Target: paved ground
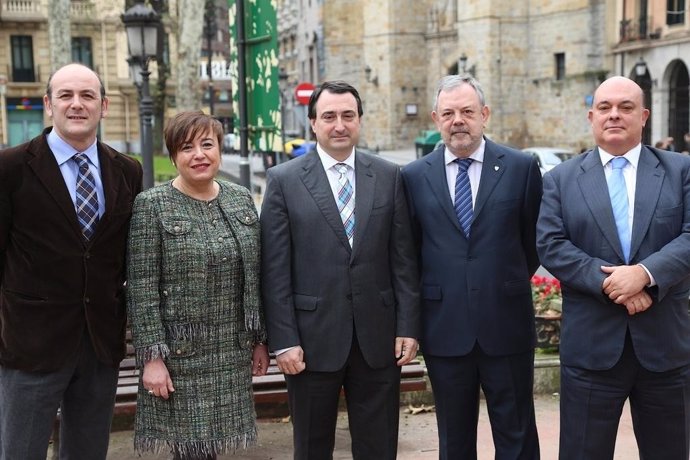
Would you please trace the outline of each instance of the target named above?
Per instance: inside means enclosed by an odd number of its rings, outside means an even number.
[[[398,460],[425,460],[438,458],[438,446],[435,414],[430,412],[413,415],[407,414],[402,408],[400,423]],[[292,458],[291,424],[287,421],[275,420],[259,420],[259,446],[248,451],[240,452],[234,456],[223,456],[223,460],[287,460]],[[558,396],[538,395],[535,399],[537,421],[540,439],[542,460],[557,460],[559,424]],[[614,460],[639,460],[628,407],[625,408],[619,429],[618,441]],[[133,460],[138,458],[133,452],[131,431],[112,433],[108,460]],[[489,460],[494,458],[494,452],[488,420],[483,403],[480,414],[478,441],[478,460]],[[337,430],[335,460],[351,459],[346,414],[341,413]],[[162,455],[142,457],[156,460],[169,458],[169,455]]]

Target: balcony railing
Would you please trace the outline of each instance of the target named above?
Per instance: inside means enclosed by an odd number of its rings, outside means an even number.
[[[44,21],[48,19],[48,0],[0,0],[0,21],[31,22],[40,21]],[[70,1],[70,15],[72,20],[97,20],[95,3],[89,0]]]
[[[652,22],[652,17],[643,17],[645,16],[637,18],[637,20],[627,19],[620,21],[620,42],[625,42],[652,39],[658,39],[660,34],[660,30],[651,31],[649,27]]]
[[[5,21],[16,21],[20,22],[29,21],[35,21],[46,17],[46,10],[47,6],[44,0],[0,0],[0,20]]]
[[[70,11],[71,17],[74,19],[98,19],[95,15],[95,4],[91,1],[85,0],[80,1],[72,1]]]

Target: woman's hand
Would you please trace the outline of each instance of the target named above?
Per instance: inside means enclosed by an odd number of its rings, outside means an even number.
[[[268,369],[269,363],[269,359],[268,348],[266,344],[258,343],[254,345],[252,356],[252,375],[257,376],[261,376],[266,374]]]
[[[175,391],[167,368],[162,358],[159,358],[146,362],[144,366],[142,381],[144,387],[151,396],[160,397],[167,400],[171,393]]]

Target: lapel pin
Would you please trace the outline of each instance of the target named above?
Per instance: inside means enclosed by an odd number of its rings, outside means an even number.
[[[494,168],[495,171],[498,171],[499,170],[499,166],[497,165],[495,165]]]

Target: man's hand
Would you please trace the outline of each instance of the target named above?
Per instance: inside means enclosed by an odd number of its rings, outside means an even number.
[[[610,275],[604,281],[602,287],[603,291],[610,299],[619,304],[626,304],[630,297],[641,292],[650,281],[649,277],[645,269],[638,265],[603,266],[600,269],[605,273]]]
[[[143,372],[142,381],[144,388],[148,390],[149,394],[153,396],[160,397],[167,400],[171,393],[175,391],[173,384],[166,366],[162,358],[158,358],[145,363]]]
[[[403,337],[396,337],[395,344],[395,356],[397,360],[397,365],[402,366],[408,363],[417,356],[418,345],[417,340],[413,338]]]
[[[278,367],[284,374],[295,375],[300,373],[305,370],[306,366],[304,361],[303,350],[300,345],[276,356],[276,360]]]
[[[628,314],[631,315],[642,312],[648,309],[652,304],[652,297],[644,290],[628,298],[624,305],[628,311]]]
[[[253,349],[252,356],[252,376],[262,376],[266,374],[268,369],[269,361],[268,348],[266,344],[255,344]]]

